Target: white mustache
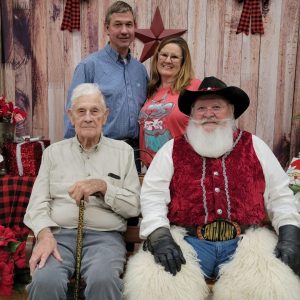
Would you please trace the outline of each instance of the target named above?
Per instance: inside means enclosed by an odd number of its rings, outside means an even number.
[[[190,119],[190,123],[191,122],[197,125],[202,125],[208,123],[215,123],[220,125],[232,120],[231,118],[224,119],[220,120],[218,120],[214,118],[208,118],[200,120]]]

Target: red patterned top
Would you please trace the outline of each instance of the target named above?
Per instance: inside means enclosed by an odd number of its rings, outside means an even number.
[[[148,166],[149,166],[155,154],[165,143],[171,139],[184,134],[188,120],[188,116],[179,111],[178,104],[178,100],[179,94],[174,92],[169,88],[160,88],[153,96],[146,101],[140,112],[138,121],[140,126],[139,137],[139,148],[144,151],[140,153],[142,161]],[[197,90],[201,82],[199,79],[193,79],[190,85],[187,89],[190,90]],[[150,155],[146,153],[147,151]]]

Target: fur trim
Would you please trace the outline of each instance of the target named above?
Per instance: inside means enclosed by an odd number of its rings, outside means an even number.
[[[256,230],[251,229],[247,231],[240,243],[233,257],[232,261],[222,266],[220,272],[221,277],[214,286],[213,291],[213,299],[218,300],[300,300],[300,280],[288,266],[275,257],[273,253],[277,243],[277,236],[272,232],[264,227]]]
[[[145,252],[141,247],[136,254],[131,257],[127,263],[126,270],[124,277],[124,300],[149,300],[158,299],[187,300],[199,300],[206,299],[209,293],[209,290],[206,284],[199,265],[199,261],[193,247],[183,240],[183,238],[186,233],[184,229],[177,227],[173,227],[171,230],[172,235],[177,244],[181,247],[183,253],[186,260],[186,264],[182,266],[181,271],[174,276],[168,272],[165,271],[163,267],[155,262],[153,256],[149,251]]]

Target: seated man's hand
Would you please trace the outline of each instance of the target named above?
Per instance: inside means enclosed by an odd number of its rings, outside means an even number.
[[[286,225],[279,228],[279,237],[277,245],[275,249],[275,254],[277,258],[279,258],[293,270],[296,274],[300,274],[300,228],[293,225]]]
[[[76,202],[79,207],[80,202],[83,198],[83,200],[88,202],[88,197],[92,195],[94,195],[100,192],[103,195],[105,195],[107,188],[106,182],[104,180],[98,179],[90,179],[86,180],[78,181],[69,188],[68,192],[71,198],[73,198]]]
[[[30,273],[32,275],[34,271],[37,267],[40,268],[44,267],[45,264],[49,256],[52,255],[59,261],[60,261],[61,263],[62,259],[59,252],[57,247],[57,243],[50,229],[46,228],[42,230],[41,230],[37,238],[37,242],[33,250],[32,255],[29,261]]]
[[[165,269],[167,271],[174,275],[181,270],[181,265],[186,263],[185,259],[179,246],[175,242],[169,230],[169,229],[161,227],[157,229],[150,235],[145,243],[145,247],[154,255],[155,262],[161,264]]]

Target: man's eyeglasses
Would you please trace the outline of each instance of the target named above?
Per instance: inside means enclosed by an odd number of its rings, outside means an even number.
[[[158,54],[158,58],[162,61],[168,60],[166,59],[169,58],[171,62],[179,62],[182,58],[182,56],[178,56],[173,54],[163,53],[165,52],[159,52]]]

